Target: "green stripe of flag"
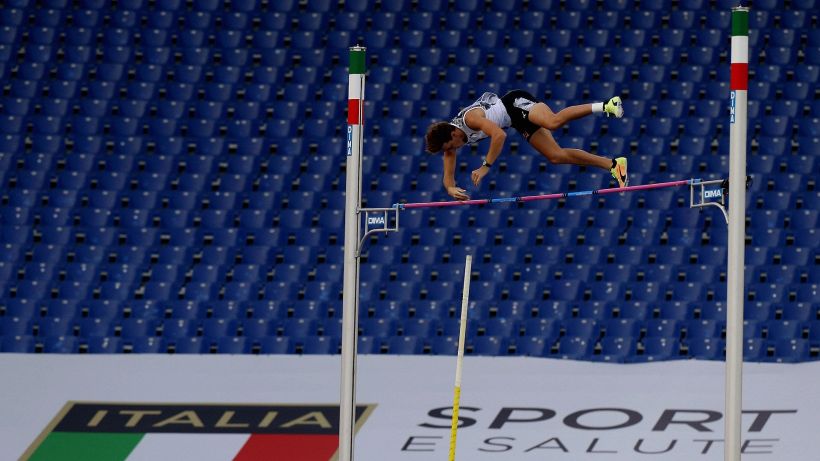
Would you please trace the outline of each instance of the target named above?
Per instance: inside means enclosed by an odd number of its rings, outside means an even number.
[[[365,48],[351,48],[350,52],[349,63],[349,74],[363,74],[366,72],[365,63]]]
[[[732,14],[731,22],[732,26],[732,36],[748,36],[749,32],[749,11],[747,8],[737,9],[733,9]]]
[[[124,461],[144,436],[140,433],[92,433],[70,432],[52,432],[39,446],[28,461]]]

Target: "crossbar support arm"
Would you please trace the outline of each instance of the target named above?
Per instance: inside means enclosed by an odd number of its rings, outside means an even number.
[[[366,231],[359,242],[356,251],[356,258],[360,257],[365,243],[369,236],[381,233],[397,232],[399,229],[399,208],[395,206],[388,208],[363,208],[359,210],[359,215],[364,217],[364,228]],[[379,227],[370,227],[372,226],[381,226]]]

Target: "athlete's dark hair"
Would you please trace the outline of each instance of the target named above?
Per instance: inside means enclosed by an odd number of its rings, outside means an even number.
[[[445,143],[451,140],[452,134],[456,127],[447,122],[438,122],[430,125],[426,134],[426,151],[430,153],[437,153],[441,151]]]

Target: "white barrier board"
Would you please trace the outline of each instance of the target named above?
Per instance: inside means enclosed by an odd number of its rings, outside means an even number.
[[[51,459],[48,453],[73,449],[71,439],[87,447],[103,439],[112,459],[184,460],[205,458],[246,460],[263,459],[273,449],[291,461],[329,460],[333,457],[338,436],[339,356],[24,355],[0,354],[0,459]],[[536,359],[466,357],[464,368],[456,459],[476,461],[566,460],[579,461],[608,460],[723,460],[724,362],[684,361],[626,365]],[[358,362],[358,400],[360,410],[355,450],[356,461],[399,461],[444,460],[448,453],[455,358],[422,356],[360,356]],[[820,362],[800,364],[744,364],[743,458],[765,461],[817,460],[820,449]]]

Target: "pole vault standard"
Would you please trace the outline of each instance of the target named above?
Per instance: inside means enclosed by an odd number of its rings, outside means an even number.
[[[357,330],[359,289],[359,246],[360,222],[358,215],[361,204],[361,165],[363,141],[365,72],[365,47],[350,47],[349,64],[349,89],[346,176],[345,228],[344,249],[343,302],[343,320],[339,444],[338,455],[340,461],[349,461],[353,460],[354,430],[356,409],[355,398]]]
[[[727,314],[726,370],[725,375],[725,461],[740,461],[741,455],[742,375],[743,349],[744,273],[745,213],[746,207],[743,180],[746,176],[747,99],[748,89],[748,26],[749,8],[740,6],[732,9],[731,25],[730,122],[730,160],[729,189],[733,200],[728,221]]]

